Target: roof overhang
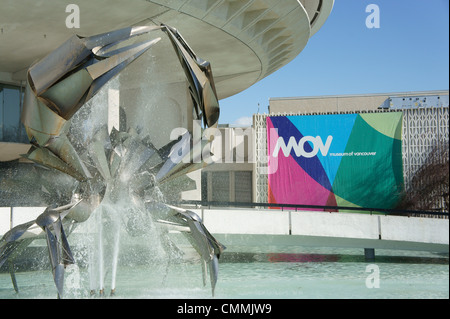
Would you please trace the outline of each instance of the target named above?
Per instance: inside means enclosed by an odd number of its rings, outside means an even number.
[[[220,99],[239,93],[277,70],[291,61],[304,49],[311,35],[318,31],[331,12],[334,0],[139,0],[99,0],[95,1],[83,0],[71,1],[51,0],[41,1],[15,0],[1,5],[0,16],[0,82],[19,83],[26,79],[26,71],[31,64],[45,56],[74,34],[89,36],[128,26],[164,23],[178,29],[199,56],[211,62]],[[66,18],[71,14],[65,10],[69,3],[77,4],[80,10],[80,28],[66,28]]]

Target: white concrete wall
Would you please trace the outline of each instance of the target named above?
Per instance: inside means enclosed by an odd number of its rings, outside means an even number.
[[[278,235],[289,235],[289,213],[285,212],[266,210],[263,211],[259,210],[218,210],[212,209],[203,211],[203,218],[204,224],[212,234],[218,233],[227,234],[255,234]]]
[[[10,214],[11,208],[9,207],[0,207],[0,235],[2,235],[9,231],[11,222],[10,221],[11,216]]]
[[[0,207],[0,237],[12,228],[19,225],[36,219],[39,215],[43,213],[46,207],[12,207],[14,208],[6,207]]]
[[[440,251],[448,253],[449,237],[449,219],[421,218],[411,218],[399,216],[392,216],[346,213],[308,212],[303,212],[255,209],[191,209],[203,219],[205,225],[211,233],[219,239],[225,238],[224,244],[239,245],[253,243],[262,247],[267,243],[278,244],[299,245],[352,247]],[[10,228],[35,219],[44,211],[44,207],[16,207],[12,209],[0,207],[0,236],[7,232]]]
[[[314,236],[337,237],[351,238],[368,239],[378,239],[379,237],[378,216],[373,215],[353,214],[339,213],[317,212],[291,212],[291,220],[292,235]]]
[[[300,245],[352,247],[441,251],[448,251],[449,239],[449,220],[432,218],[411,218],[400,216],[391,216],[349,213],[307,212],[265,210],[225,209],[196,209],[196,213],[203,218],[205,225],[212,234],[225,239],[233,244],[243,243],[242,239],[262,235],[257,240],[264,246],[263,242],[273,242],[277,240],[281,243],[292,245]]]
[[[396,216],[381,216],[380,220],[381,222],[380,226],[382,239],[388,240],[409,241],[443,244],[449,244],[449,220],[429,218],[408,218]]]

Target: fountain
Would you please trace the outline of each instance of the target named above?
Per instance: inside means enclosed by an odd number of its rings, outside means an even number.
[[[86,236],[88,255],[85,261],[89,266],[91,294],[105,295],[106,272],[111,274],[111,295],[116,293],[116,280],[122,237],[150,236],[156,259],[167,264],[182,253],[168,235],[167,229],[174,228],[181,231],[199,254],[205,283],[208,269],[213,297],[218,275],[218,259],[225,248],[206,229],[200,217],[193,212],[170,205],[166,201],[161,188],[173,185],[189,187],[190,181],[185,175],[204,166],[202,162],[193,161],[198,144],[210,141],[195,141],[186,128],[180,138],[160,146],[155,146],[147,130],[131,125],[109,127],[106,119],[108,88],[121,86],[120,73],[134,61],[142,56],[162,39],[146,39],[156,31],[162,33],[170,40],[186,79],[186,88],[192,100],[194,120],[202,120],[206,127],[216,127],[219,115],[219,107],[210,64],[197,56],[176,29],[163,24],[158,25],[126,28],[86,38],[74,36],[29,69],[22,119],[32,146],[24,157],[54,174],[57,185],[42,185],[55,201],[37,219],[14,227],[0,239],[0,266],[7,262],[13,265],[15,259],[34,239],[45,238],[58,297],[63,298],[65,268],[76,263],[69,238],[76,228],[85,227],[91,229]],[[13,267],[9,267],[14,288],[18,290]],[[153,105],[156,111],[165,105]],[[153,119],[147,118],[146,121],[150,127]],[[66,175],[67,179],[61,179],[59,175]]]

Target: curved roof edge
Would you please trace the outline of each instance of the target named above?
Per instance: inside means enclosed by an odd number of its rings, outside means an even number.
[[[322,4],[321,9],[318,16],[316,20],[312,22],[311,33],[311,37],[320,30],[330,15],[334,6],[334,0],[320,0]]]

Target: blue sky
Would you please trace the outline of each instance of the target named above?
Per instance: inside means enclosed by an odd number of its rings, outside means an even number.
[[[247,121],[260,107],[260,113],[268,112],[269,97],[286,97],[378,93],[420,91],[449,89],[449,0],[335,0],[333,11],[323,27],[312,37],[306,47],[299,56],[287,65],[243,92],[232,97],[220,101],[221,107],[220,124],[234,124]],[[366,19],[370,13],[366,13],[366,7],[370,4],[377,4],[380,10],[380,28],[366,28]]]

